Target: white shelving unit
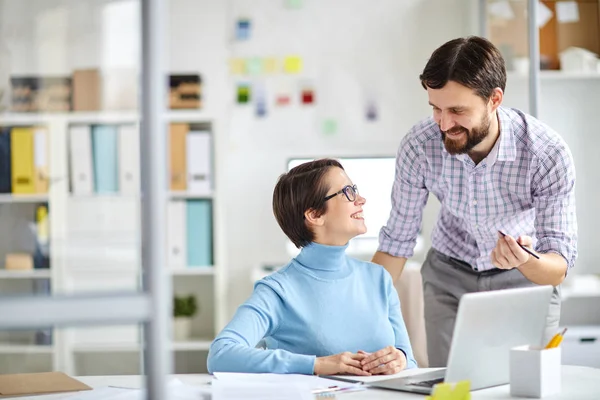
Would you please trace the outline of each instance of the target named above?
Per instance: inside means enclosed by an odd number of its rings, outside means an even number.
[[[0,343],[0,354],[52,354],[54,351],[54,346],[48,345],[28,345],[10,344]]]
[[[31,203],[48,202],[48,196],[41,194],[30,194],[32,195],[26,194],[15,195],[9,194],[0,194],[0,204],[19,203]]]
[[[70,191],[68,146],[69,126],[76,124],[139,124],[139,115],[135,112],[74,112],[50,114],[0,114],[0,126],[46,126],[50,134],[50,153],[49,166],[51,183],[48,195],[0,195],[0,204],[33,203],[46,202],[50,210],[50,270],[16,271],[0,270],[0,281],[50,279],[53,294],[89,292],[101,287],[101,282],[115,283],[114,290],[127,289],[133,290],[140,287],[140,269],[135,267],[125,268],[118,265],[104,267],[75,263],[66,256],[73,244],[69,230],[69,218],[77,218],[73,204],[90,201],[105,205],[110,214],[113,205],[123,201],[136,203],[139,214],[140,196],[115,194],[83,195],[73,195]],[[225,261],[220,238],[222,234],[222,206],[217,202],[219,186],[217,181],[214,192],[209,196],[200,196],[192,193],[166,191],[168,201],[211,200],[213,213],[213,258],[218,265],[207,267],[193,266],[178,268],[166,265],[167,275],[172,277],[174,293],[195,293],[200,300],[200,315],[192,323],[198,333],[187,341],[173,343],[172,350],[178,354],[189,352],[208,352],[212,340],[224,324],[226,310],[225,279],[222,267]],[[138,327],[126,327],[128,342],[120,342],[112,334],[112,340],[80,343],[78,338],[85,337],[87,331],[72,329],[53,329],[53,345],[26,345],[18,343],[0,343],[0,356],[5,355],[12,357],[44,354],[52,358],[53,369],[76,375],[87,374],[79,369],[76,357],[96,357],[100,360],[107,353],[131,353],[140,351],[140,336]],[[220,144],[219,126],[215,119],[205,112],[200,111],[172,111],[166,113],[165,123],[179,122],[208,125],[213,136],[213,152]],[[106,252],[115,251],[117,259],[124,249],[114,249],[115,242],[106,242]],[[129,234],[132,243],[136,244],[136,235]],[[218,159],[215,156],[215,171],[219,170]],[[106,285],[100,290],[111,290]],[[177,372],[203,372],[178,370]],[[103,331],[111,328],[102,326]],[[138,235],[141,227],[138,223]]]
[[[12,270],[0,269],[0,279],[51,279],[51,271],[48,269],[21,270]]]
[[[596,73],[591,72],[587,73],[579,72],[572,72],[557,70],[541,70],[540,73],[540,79],[545,81],[558,80],[600,80],[600,72]],[[515,71],[507,71],[507,79],[515,78],[516,79],[527,79],[530,75],[526,73],[522,73]]]

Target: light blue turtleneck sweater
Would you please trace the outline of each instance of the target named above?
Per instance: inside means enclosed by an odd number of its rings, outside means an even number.
[[[239,307],[233,319],[215,339],[211,345],[207,363],[209,372],[292,373],[313,374],[316,357],[327,356],[347,351],[355,353],[359,350],[374,352],[391,345],[403,351],[407,357],[407,368],[412,368],[416,365],[406,329],[401,313],[399,299],[388,272],[381,266],[348,257],[345,253],[347,246],[329,246],[313,243],[303,249],[297,257],[277,272],[256,283],[251,297]],[[263,338],[267,344],[267,350],[255,347]]]

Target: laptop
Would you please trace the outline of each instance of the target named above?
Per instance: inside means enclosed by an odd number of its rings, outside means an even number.
[[[509,356],[511,348],[522,345],[542,345],[549,304],[553,290],[552,286],[536,286],[536,287],[500,290],[465,294],[460,300],[446,369],[420,373],[406,377],[388,379],[364,383],[372,387],[425,394],[431,394],[434,385],[443,382],[456,382],[469,379],[471,386],[471,391],[509,383]]]

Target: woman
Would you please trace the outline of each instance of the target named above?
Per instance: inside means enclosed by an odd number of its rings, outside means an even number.
[[[280,177],[273,194],[273,211],[282,230],[297,247],[302,249],[298,256],[277,272],[256,283],[253,294],[237,311],[234,317],[212,343],[208,358],[208,372],[292,373],[326,375],[346,373],[358,375],[391,374],[416,366],[408,336],[401,314],[399,299],[389,274],[381,266],[347,257],[345,253],[349,240],[366,232],[362,207],[366,201],[349,179],[340,163],[331,159],[323,159],[302,164]],[[267,345],[266,350],[255,348],[263,338]]]

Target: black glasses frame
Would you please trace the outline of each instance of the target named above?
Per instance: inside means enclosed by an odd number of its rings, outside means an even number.
[[[358,191],[357,185],[348,185],[344,187],[339,191],[324,198],[324,201],[327,201],[336,196],[343,193],[346,197],[348,201],[352,202],[355,201],[357,196],[359,192]]]

